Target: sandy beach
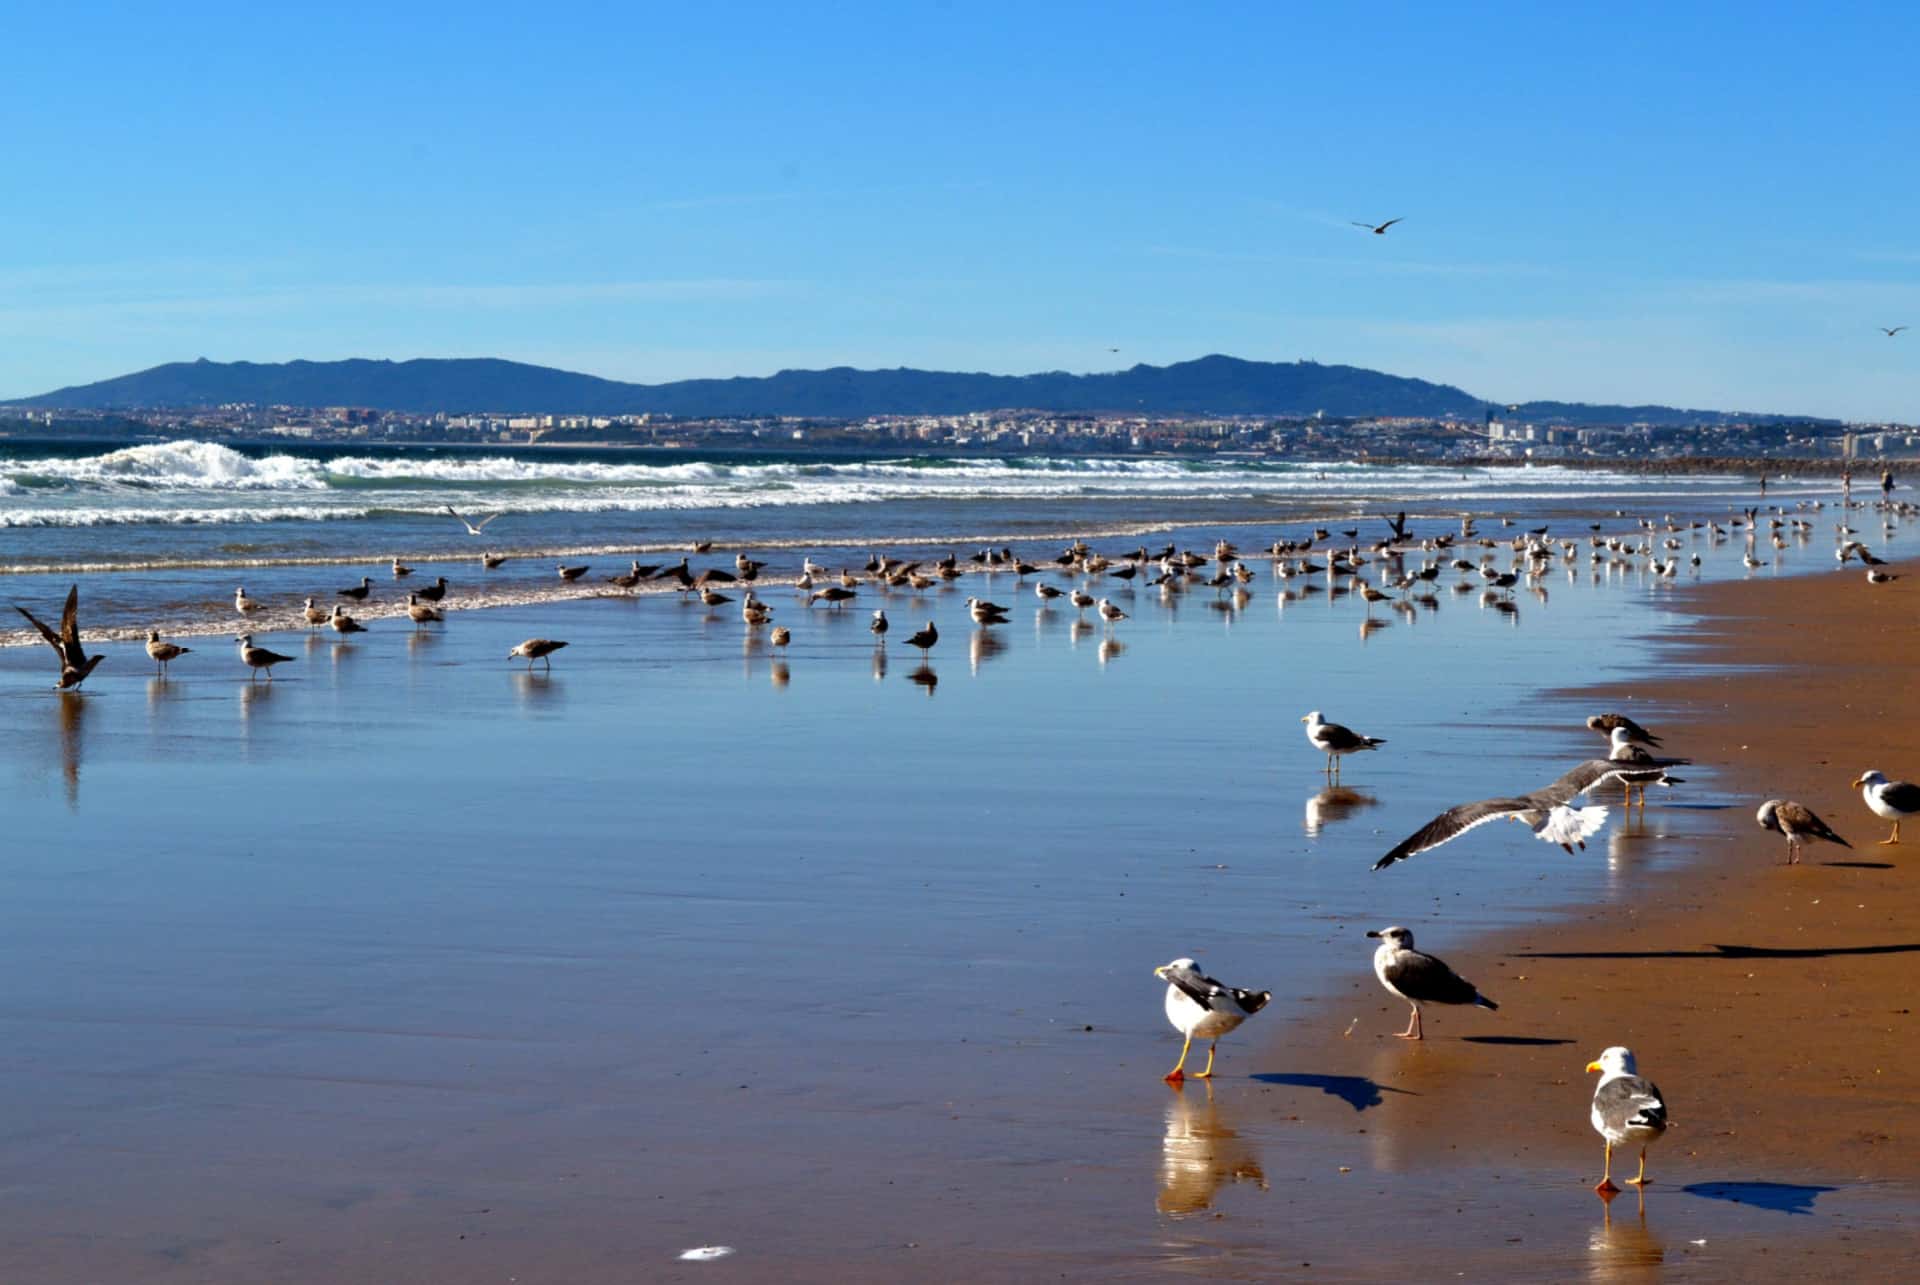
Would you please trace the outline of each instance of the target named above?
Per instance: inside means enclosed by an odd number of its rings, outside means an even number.
[[[7,875],[3,1175],[19,1206],[4,1265],[30,1280],[923,1280],[1375,1278],[1441,1264],[1472,1277],[1633,1279],[1648,1268],[1717,1280],[1788,1262],[1801,1274],[1867,1279],[1909,1250],[1911,1069],[1901,1067],[1902,862],[1845,786],[1865,766],[1906,773],[1911,732],[1856,711],[1897,706],[1910,580],[1872,591],[1813,541],[1750,581],[1689,587],[1582,569],[1498,612],[1470,596],[1378,615],[1331,595],[1135,595],[1113,633],[1024,597],[998,633],[968,625],[961,586],[889,604],[898,628],[937,616],[946,639],[931,657],[872,645],[866,615],[775,600],[795,642],[779,656],[730,614],[659,598],[499,607],[419,633],[384,620],[355,641],[277,636],[295,658],[272,684],[247,682],[224,643],[209,639],[161,682],[121,644],[81,699],[46,692],[42,649],[2,651],[15,860]],[[1448,802],[1552,775],[1598,746],[1580,720],[1599,706],[1628,708],[1696,762],[1688,786],[1569,858],[1518,833],[1447,847],[1376,875],[1371,859]],[[1586,1121],[1588,1058],[1624,1039],[1675,1104],[1645,1206],[1593,1197],[1600,1148]],[[1162,1084],[1177,1049],[1151,968],[1183,951],[1235,983],[1273,987],[1273,1010],[1224,1042],[1216,1083]],[[1391,1039],[1405,1015],[1372,981],[1365,929],[1400,921],[1501,1001],[1500,1013],[1437,1012],[1422,1046]],[[1860,845],[1789,871],[1747,802],[1773,790],[1805,799]],[[1391,740],[1330,792],[1294,717],[1317,704]],[[535,632],[571,639],[550,675],[512,669],[505,650]],[[1473,680],[1490,655],[1564,680],[1558,690]],[[1815,1123],[1765,1094],[1813,1081]],[[701,1244],[737,1251],[710,1263],[677,1261]]]

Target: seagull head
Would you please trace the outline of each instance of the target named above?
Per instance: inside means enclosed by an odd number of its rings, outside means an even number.
[[[1300,721],[1309,724],[1316,724],[1322,722],[1323,720],[1321,711],[1315,710],[1301,717]]]
[[[236,637],[237,644],[243,648],[252,645],[253,639],[250,634],[244,634]]]
[[[1621,1075],[1636,1075],[1636,1064],[1634,1052],[1624,1046],[1613,1046],[1604,1050],[1597,1059],[1588,1063],[1585,1069],[1587,1073],[1600,1073],[1606,1078]]]
[[[1155,976],[1166,980],[1170,974],[1179,974],[1184,975],[1197,974],[1198,970],[1195,961],[1190,958],[1182,957],[1157,967],[1154,971]]]
[[[1409,929],[1398,926],[1391,926],[1378,930],[1371,930],[1366,933],[1366,937],[1379,939],[1398,949],[1411,949],[1413,945],[1413,935]]]
[[[1851,788],[1858,788],[1885,784],[1888,780],[1878,769],[1869,769],[1851,783]]]

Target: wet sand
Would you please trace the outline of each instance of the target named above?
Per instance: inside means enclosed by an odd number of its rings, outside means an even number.
[[[273,687],[244,682],[227,648],[209,647],[160,684],[124,646],[85,698],[52,697],[36,652],[1,652],[14,851],[5,875],[1,1176],[15,1203],[5,1271],[31,1281],[909,1280],[1411,1278],[1439,1265],[1482,1279],[1726,1278],[1762,1266],[1862,1280],[1911,1248],[1907,1175],[1866,1169],[1824,1143],[1803,1161],[1728,1139],[1696,1158],[1712,1120],[1711,1044],[1662,1046],[1656,1027],[1595,1015],[1584,979],[1638,962],[1515,960],[1519,949],[1639,949],[1631,906],[1704,903],[1720,874],[1756,896],[1822,878],[1898,881],[1899,869],[1775,871],[1781,845],[1752,828],[1741,775],[1687,715],[1647,706],[1702,771],[1698,785],[1573,859],[1517,835],[1444,849],[1377,876],[1365,864],[1478,772],[1494,781],[1546,779],[1595,746],[1576,714],[1623,699],[1429,680],[1497,658],[1553,674],[1592,672],[1592,639],[1688,622],[1667,604],[1694,591],[1584,573],[1508,615],[1448,599],[1354,645],[1360,603],[1191,596],[1175,607],[1140,599],[1116,636],[1028,606],[997,641],[968,629],[954,593],[925,602],[950,636],[921,685],[917,655],[874,656],[861,613],[780,607],[797,632],[788,658],[743,637],[737,617],[656,600],[472,611],[422,635],[384,625],[355,643],[275,639],[299,658]],[[1584,1061],[1624,1037],[1671,1096],[1681,1125],[1657,1153],[1647,1210],[1596,1201]],[[1188,949],[1231,982],[1275,987],[1274,1010],[1222,1045],[1220,1081],[1172,1091],[1158,1080],[1177,1050],[1150,967]],[[1423,1048],[1388,1038],[1405,1017],[1371,982],[1364,928],[1404,921],[1503,1002],[1500,1014],[1435,1013]],[[1330,692],[1330,713],[1394,738],[1393,752],[1346,772],[1356,800],[1329,796],[1292,717]],[[1843,787],[1866,764],[1834,757],[1822,797],[1789,753],[1787,785],[1863,843],[1876,836]],[[1852,573],[1699,591],[1710,612],[1867,587]],[[508,669],[505,647],[536,631],[573,639],[551,677]],[[717,1242],[740,1250],[718,1263],[678,1264],[680,1249]],[[1667,660],[1709,674],[1720,640],[1696,626],[1702,652]],[[1561,901],[1591,907],[1565,931],[1535,929]],[[1697,929],[1689,945],[1773,939]],[[1629,648],[1609,683],[1645,661]],[[1779,1074],[1759,1049],[1748,1074]]]
[[[1300,1021],[1280,1041],[1290,1054],[1379,1086],[1402,1164],[1520,1167],[1556,1175],[1571,1201],[1600,1175],[1601,1145],[1585,1119],[1593,1081],[1581,1068],[1606,1045],[1628,1044],[1667,1096],[1676,1125],[1650,1155],[1652,1219],[1697,1193],[1785,1213],[1774,1229],[1714,1244],[1714,1278],[1781,1270],[1833,1279],[1902,1279],[1920,1242],[1920,1229],[1795,1218],[1839,1197],[1877,1190],[1911,1202],[1920,1173],[1920,1019],[1914,979],[1920,953],[1920,838],[1910,825],[1901,846],[1877,846],[1890,830],[1847,785],[1872,766],[1899,780],[1919,773],[1920,578],[1869,587],[1857,571],[1691,588],[1675,606],[1700,615],[1700,625],[1659,644],[1654,657],[1674,676],[1572,694],[1593,708],[1626,711],[1664,735],[1666,752],[1691,758],[1715,774],[1728,805],[1702,814],[1685,867],[1644,873],[1632,897],[1479,942],[1450,960],[1502,1003],[1497,1019],[1442,1009],[1430,1016],[1426,1043],[1410,1047],[1381,1033],[1406,1012],[1366,978],[1328,1002],[1369,1013],[1370,1034],[1345,1038],[1335,1022]],[[1806,802],[1854,846],[1817,844],[1798,866],[1786,866],[1783,840],[1756,827],[1754,811],[1769,796]],[[1647,810],[1646,841],[1668,841],[1674,812],[1657,801]],[[1414,858],[1438,864],[1471,858],[1462,845]],[[1638,1203],[1630,1190],[1614,1205],[1614,1220]]]

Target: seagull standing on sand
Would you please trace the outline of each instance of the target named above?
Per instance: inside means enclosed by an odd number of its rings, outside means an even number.
[[[875,610],[868,629],[883,645],[885,636],[889,628],[889,624],[883,610]]]
[[[361,625],[352,617],[345,612],[343,606],[336,604],[329,620],[330,627],[337,633],[344,636],[366,631],[365,627]]]
[[[1211,1078],[1217,1039],[1237,1028],[1248,1017],[1263,1009],[1271,999],[1271,991],[1251,991],[1227,986],[1201,973],[1191,958],[1179,958],[1155,969],[1154,974],[1169,983],[1164,1002],[1167,1018],[1186,1038],[1177,1066],[1163,1078],[1176,1084],[1185,1078],[1184,1063],[1196,1038],[1210,1042],[1207,1065],[1195,1078]]]
[[[543,660],[549,673],[551,669],[550,654],[568,646],[568,642],[538,638],[525,640],[509,651],[508,658],[526,658],[529,662],[527,667],[530,671],[535,660]]]
[[[1851,849],[1850,844],[1836,833],[1820,818],[1803,804],[1786,800],[1772,799],[1764,802],[1755,816],[1760,828],[1782,834],[1786,838],[1788,846],[1788,864],[1798,863],[1800,851],[1808,839],[1821,840]]]
[[[259,605],[256,601],[248,596],[243,586],[236,588],[234,606],[237,613],[245,615],[256,611]]]
[[[72,586],[64,605],[59,629],[57,633],[24,608],[16,604],[15,608],[55,650],[61,661],[61,674],[55,690],[77,689],[104,658],[101,654],[87,657],[81,644],[77,619],[77,584]]]
[[[1647,1147],[1660,1138],[1668,1127],[1667,1107],[1656,1085],[1637,1074],[1635,1056],[1629,1048],[1614,1045],[1585,1067],[1588,1073],[1600,1073],[1589,1116],[1594,1128],[1604,1138],[1606,1149],[1603,1177],[1595,1190],[1603,1192],[1617,1191],[1610,1174],[1612,1149],[1620,1145],[1638,1145],[1640,1161],[1638,1174],[1627,1183],[1638,1186],[1646,1184],[1645,1165]]]
[[[1404,927],[1393,926],[1365,934],[1382,942],[1373,956],[1376,975],[1385,989],[1410,1003],[1412,1011],[1408,1028],[1398,1037],[1417,1041],[1422,1039],[1421,1009],[1423,1004],[1473,1005],[1496,1011],[1499,1005],[1480,994],[1474,985],[1458,975],[1440,959],[1414,949],[1412,932]]]
[[[442,612],[431,606],[419,602],[416,594],[408,594],[407,614],[417,627],[426,623],[443,622],[445,618]]]
[[[1107,599],[1103,597],[1097,601],[1098,612],[1102,619],[1110,626],[1128,618],[1128,613],[1113,604]]]
[[[257,679],[259,672],[263,670],[267,673],[268,680],[272,681],[271,669],[276,664],[288,662],[294,658],[260,647],[255,647],[250,633],[237,637],[239,656],[250,669],[250,681]]]
[[[1352,753],[1374,749],[1386,743],[1385,739],[1358,735],[1345,726],[1326,721],[1317,709],[1300,718],[1306,726],[1306,735],[1311,744],[1327,756],[1325,773],[1338,776],[1340,758]]]
[[[486,527],[502,515],[497,513],[484,518],[477,524],[466,519],[450,506],[445,506],[444,512],[460,521],[470,536],[478,537],[483,535]]]
[[[1896,845],[1900,843],[1899,830],[1902,819],[1920,814],[1920,786],[1911,783],[1890,780],[1877,770],[1869,769],[1852,783],[1853,787],[1861,789],[1864,802],[1874,814],[1893,823],[1890,836],[1881,842],[1881,846]]]
[[[938,633],[933,621],[929,620],[924,629],[915,633],[906,640],[908,645],[922,650],[923,656],[938,642]]]
[[[172,660],[190,652],[190,648],[162,641],[157,630],[149,630],[146,646],[147,654],[157,663],[157,672],[164,677]]]

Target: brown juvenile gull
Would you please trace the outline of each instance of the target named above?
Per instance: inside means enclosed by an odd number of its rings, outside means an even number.
[[[527,667],[530,671],[535,660],[542,660],[549,672],[551,668],[550,657],[552,653],[567,646],[568,642],[538,638],[533,638],[522,642],[509,651],[508,658],[527,658],[529,663]]]
[[[1890,780],[1877,770],[1869,769],[1852,783],[1853,787],[1861,789],[1863,800],[1871,811],[1882,818],[1892,822],[1891,836],[1881,842],[1881,846],[1896,845],[1900,842],[1899,831],[1901,821],[1905,818],[1920,814],[1920,786],[1911,783]]]
[[[1386,743],[1385,739],[1358,735],[1345,726],[1326,721],[1319,710],[1313,710],[1299,720],[1306,724],[1306,735],[1312,745],[1327,755],[1326,773],[1337,776],[1340,757],[1357,752],[1371,750]]]
[[[1606,1150],[1603,1177],[1595,1189],[1602,1192],[1618,1191],[1610,1176],[1611,1153],[1617,1145],[1638,1145],[1640,1162],[1638,1174],[1627,1183],[1638,1186],[1646,1184],[1645,1165],[1647,1147],[1660,1138],[1668,1127],[1667,1107],[1656,1085],[1638,1075],[1633,1051],[1617,1045],[1603,1051],[1599,1058],[1587,1064],[1586,1071],[1602,1075],[1593,1098],[1590,1115],[1593,1126],[1604,1138]]]
[[[1267,1005],[1271,998],[1271,991],[1250,991],[1225,985],[1201,973],[1191,958],[1179,958],[1156,968],[1154,973],[1169,984],[1163,1004],[1170,1023],[1186,1037],[1178,1063],[1164,1078],[1175,1084],[1185,1079],[1184,1064],[1195,1037],[1210,1042],[1206,1068],[1195,1078],[1211,1078],[1217,1041]]]
[[[267,674],[268,680],[272,681],[271,669],[276,664],[288,662],[294,658],[260,647],[255,647],[250,633],[238,636],[237,641],[240,658],[251,670],[250,681],[254,680],[263,669]]]
[[[922,650],[924,656],[938,641],[938,634],[933,621],[929,620],[925,628],[909,637],[906,641],[908,645]]]
[[[360,632],[366,632],[365,628],[343,610],[342,605],[336,604],[328,623],[336,633],[343,635],[349,635]]]
[[[1631,718],[1617,713],[1604,713],[1587,717],[1586,727],[1605,735],[1610,735],[1616,728],[1626,730],[1629,741],[1656,748],[1661,747],[1661,740]]]
[[[445,617],[442,612],[431,606],[419,602],[416,594],[408,594],[407,614],[417,627],[425,623],[444,622]]]
[[[330,614],[327,610],[316,606],[313,597],[305,599],[303,610],[303,617],[311,629],[317,628],[326,624]]]
[[[61,674],[55,690],[78,688],[103,659],[102,655],[87,656],[81,643],[77,618],[77,584],[71,587],[63,608],[59,632],[55,632],[26,609],[16,604],[15,610],[27,620],[60,657]]]
[[[158,671],[163,677],[172,660],[191,651],[190,648],[162,641],[157,630],[150,630],[145,646],[148,655],[156,661]]]
[[[1788,864],[1798,863],[1800,850],[1808,839],[1829,841],[1843,847],[1851,848],[1850,844],[1836,833],[1820,818],[1802,803],[1772,798],[1764,803],[1755,816],[1760,828],[1782,834],[1788,842]]]
[[[1408,1028],[1398,1037],[1415,1040],[1422,1040],[1421,1009],[1423,1004],[1473,1005],[1496,1011],[1499,1005],[1480,994],[1474,985],[1458,975],[1440,959],[1414,949],[1412,932],[1404,927],[1392,926],[1365,934],[1382,940],[1374,955],[1374,970],[1384,988],[1410,1003],[1412,1011]]]

